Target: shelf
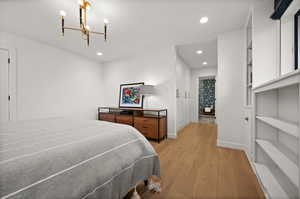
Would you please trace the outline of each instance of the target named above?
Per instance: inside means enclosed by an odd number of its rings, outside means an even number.
[[[255,93],[264,92],[270,90],[281,88],[289,86],[296,84],[299,84],[300,82],[299,75],[300,77],[300,69],[299,69],[292,72],[281,76],[282,77],[277,78],[255,87],[254,90]]]
[[[262,184],[270,197],[270,198],[275,199],[287,199],[289,198],[285,191],[282,188],[270,171],[267,167],[261,164],[255,163],[254,162],[256,172],[259,177]]]
[[[264,117],[256,116],[256,118],[278,129],[295,137],[299,138],[299,127],[297,125],[285,122],[274,118],[268,117]]]
[[[281,170],[290,180],[296,187],[299,187],[299,170],[296,164],[294,163],[281,152],[274,146],[271,142],[263,140],[256,140],[257,143],[266,153]]]

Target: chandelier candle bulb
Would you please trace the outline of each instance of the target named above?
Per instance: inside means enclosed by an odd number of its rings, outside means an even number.
[[[82,27],[82,9],[81,5],[79,9],[80,23],[80,27]]]
[[[107,24],[105,22],[104,27],[104,40],[107,41]]]
[[[60,12],[61,18],[62,22],[61,20],[62,28],[62,34],[64,37],[64,18],[66,15],[65,11],[61,10]]]
[[[62,34],[64,37],[64,17],[62,15]]]
[[[107,41],[107,24],[109,23],[108,19],[105,18],[103,21],[104,21],[104,40]]]
[[[90,4],[87,4],[86,7],[87,10],[90,10],[91,8]]]

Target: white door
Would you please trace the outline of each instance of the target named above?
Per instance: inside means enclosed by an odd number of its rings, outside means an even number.
[[[1,49],[0,50],[0,122],[8,122],[10,119],[9,103],[10,99],[9,94],[9,53],[7,50]]]

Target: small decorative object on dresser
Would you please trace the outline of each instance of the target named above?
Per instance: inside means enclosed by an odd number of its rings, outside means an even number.
[[[145,84],[142,81],[141,83],[123,84],[120,85],[119,105],[119,107],[126,108],[142,108],[143,106],[143,97],[140,93],[140,87]]]
[[[98,116],[99,120],[105,121],[125,124],[130,125],[134,127],[142,133],[146,138],[155,140],[159,142],[163,139],[167,138],[167,109],[153,109],[131,108],[125,108],[103,107],[98,107]]]

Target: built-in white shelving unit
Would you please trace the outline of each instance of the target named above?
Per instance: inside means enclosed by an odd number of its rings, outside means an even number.
[[[300,102],[299,92],[300,78],[300,71],[295,71],[295,72],[288,74],[257,87],[253,88],[254,116],[254,131],[252,137],[252,142],[254,150],[254,164],[256,172],[261,184],[269,198],[274,199],[279,199],[284,198],[293,199],[300,198],[299,185],[299,153],[300,145],[299,138],[300,132],[299,128],[300,116],[299,106]]]
[[[284,191],[271,172],[266,166],[256,163],[258,164],[255,164],[256,171],[260,177],[261,181],[262,182],[264,187],[268,190],[270,190],[269,193],[271,198],[289,199],[289,198],[285,191]]]

